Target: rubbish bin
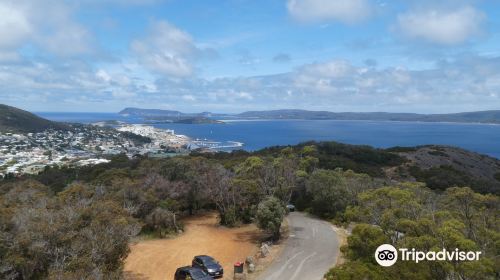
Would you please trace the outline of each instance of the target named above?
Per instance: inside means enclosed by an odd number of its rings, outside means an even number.
[[[242,262],[236,262],[234,265],[234,274],[242,274],[244,271],[244,263]]]

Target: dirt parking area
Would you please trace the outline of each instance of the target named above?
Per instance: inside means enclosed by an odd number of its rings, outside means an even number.
[[[253,255],[257,252],[260,241],[263,237],[261,231],[257,229],[255,225],[247,225],[237,228],[231,229],[218,226],[217,221],[216,214],[209,214],[184,220],[185,228],[185,232],[181,235],[175,238],[170,239],[152,240],[141,241],[131,245],[131,252],[125,262],[124,268],[126,279],[133,280],[145,279],[154,280],[158,279],[165,280],[173,279],[175,271],[178,267],[190,265],[192,260],[193,256],[205,254],[212,256],[220,262],[224,269],[226,275],[223,279],[232,279],[233,267],[234,262],[239,261],[244,261],[247,256]]]

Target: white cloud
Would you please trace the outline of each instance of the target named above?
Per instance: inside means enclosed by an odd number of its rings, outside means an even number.
[[[355,69],[348,61],[344,60],[333,60],[328,62],[322,63],[315,63],[306,65],[300,68],[300,72],[310,76],[321,77],[332,78],[336,79],[345,77],[349,75],[352,75]]]
[[[111,81],[111,77],[105,70],[101,69],[96,72],[96,76],[101,80],[105,82],[109,82]]]
[[[459,8],[454,8],[446,10],[442,9],[427,9],[407,12],[398,16],[398,29],[406,36],[413,39],[422,40],[427,42],[445,45],[452,45],[462,43],[481,33],[481,26],[485,19],[485,14],[469,6],[464,6]]]
[[[255,77],[204,79],[196,75],[197,64],[206,51],[188,33],[165,21],[152,21],[146,34],[130,43],[131,52],[117,62],[103,62],[78,56],[94,52],[93,35],[74,18],[75,6],[66,1],[47,0],[41,1],[15,0],[0,0],[0,103],[19,104],[40,110],[61,110],[70,106],[84,110],[118,110],[133,103],[145,107],[157,107],[168,102],[172,108],[183,105],[204,110],[222,110],[234,112],[252,109],[296,107],[332,110],[352,110],[429,111],[483,109],[500,103],[500,57],[461,57],[440,63],[431,69],[419,70],[378,66],[373,60],[359,67],[347,60],[336,60],[307,64],[287,73]],[[420,10],[400,15],[398,19],[400,31],[412,38],[443,44],[453,44],[465,41],[479,33],[485,15],[469,7],[447,10]],[[289,0],[288,5],[291,16],[302,21],[327,21],[334,20],[350,23],[365,19],[371,11],[367,1],[347,1]],[[25,44],[64,58],[40,55],[24,56],[19,50]],[[257,63],[260,59],[243,50],[241,63]],[[275,60],[289,61],[289,56],[283,54]]]
[[[351,0],[347,1],[343,0],[288,0],[287,6],[289,14],[296,20],[304,22],[314,22],[337,21],[349,24],[357,23],[369,17],[372,12],[372,8],[368,0]]]
[[[165,21],[158,21],[151,24],[147,36],[141,39],[132,41],[131,48],[138,58],[141,63],[151,71],[164,75],[176,77],[185,77],[190,76],[193,72],[193,67],[192,63],[198,51],[199,51],[195,45],[191,36],[187,33],[179,29],[173,25]]]
[[[84,64],[52,65],[42,63],[30,64],[18,64],[0,67],[0,102],[45,110],[60,110],[69,106],[78,106],[79,110],[98,111],[118,110],[133,103],[143,107],[158,107],[168,99],[171,108],[192,111],[197,108],[201,110],[223,110],[227,112],[236,112],[251,109],[301,108],[340,111],[367,111],[382,110],[386,111],[429,112],[463,111],[489,109],[500,103],[500,57],[463,56],[447,61],[442,61],[432,68],[421,70],[413,70],[401,67],[380,68],[357,66],[345,60],[336,60],[304,65],[291,72],[282,74],[255,77],[221,78],[210,80],[192,77],[172,79],[165,77],[154,83],[150,80],[136,77],[139,72],[130,73],[125,69],[113,69],[103,68],[96,71]]]
[[[90,32],[73,18],[73,10],[65,1],[49,0],[40,1],[20,0],[5,0],[0,3],[0,48],[13,50],[19,48],[27,43],[31,43],[42,50],[47,51],[58,56],[73,56],[83,54],[89,54],[94,52],[93,38]]]
[[[16,45],[28,36],[31,31],[31,25],[23,12],[7,2],[3,3],[0,2],[0,48],[12,47]]]
[[[238,94],[238,98],[244,99],[247,100],[253,100],[253,96],[250,93],[246,92],[239,92]]]
[[[197,100],[197,98],[195,96],[191,95],[184,95],[183,94],[182,99],[186,101],[190,101],[193,102]]]

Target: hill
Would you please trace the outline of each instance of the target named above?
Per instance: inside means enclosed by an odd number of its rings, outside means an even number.
[[[240,118],[276,119],[320,119],[343,120],[359,120],[382,121],[410,121],[433,122],[454,122],[477,123],[489,123],[500,124],[500,110],[484,111],[446,114],[425,114],[407,113],[365,112],[358,113],[356,112],[346,112],[338,113],[326,111],[314,111],[290,109],[282,110],[260,111],[248,111],[235,115]]]
[[[426,122],[449,122],[472,123],[483,123],[500,124],[500,110],[470,112],[446,114],[428,114],[406,113],[370,112],[341,112],[319,111],[313,111],[297,109],[289,109],[258,111],[249,111],[237,114],[219,114],[207,112],[197,113],[184,113],[179,111],[155,109],[127,108],[118,113],[120,114],[140,117],[145,118],[156,118],[160,117],[171,120],[195,118],[227,118],[250,119],[298,119],[321,120],[356,120],[379,121],[403,121]]]
[[[8,132],[13,133],[22,133],[39,132],[48,129],[52,129],[65,130],[69,129],[69,126],[65,124],[51,121],[37,116],[29,112],[13,107],[1,104],[0,105],[0,132],[4,133]]]
[[[224,123],[211,118],[216,116],[219,117],[224,116],[223,114],[219,114],[215,115],[209,112],[195,113],[183,113],[179,111],[171,110],[152,109],[130,108],[126,108],[118,113],[121,115],[141,118],[149,123],[172,123],[195,124],[217,124]]]
[[[477,192],[500,194],[500,160],[456,147],[431,145],[412,147],[395,147],[387,149],[375,148],[370,146],[345,144],[331,141],[327,142],[317,142],[312,141],[293,146],[274,146],[250,153],[243,151],[235,151],[231,153],[199,154],[201,156],[223,161],[226,166],[252,155],[264,157],[278,157],[284,149],[291,149],[293,154],[300,155],[306,146],[314,146],[315,156],[318,160],[317,168],[333,170],[339,168],[367,174],[373,177],[395,182],[414,181],[424,182],[431,189],[442,191],[448,188],[468,186]]]
[[[477,192],[486,193],[490,192],[500,194],[500,160],[456,147],[433,145],[427,145],[418,147],[406,148],[396,147],[388,150],[396,153],[407,160],[404,164],[399,166],[396,173],[407,177],[411,177],[418,181],[425,182],[429,188],[443,190],[449,187],[460,186],[469,186]],[[393,177],[395,173],[391,173],[389,168],[388,176]]]

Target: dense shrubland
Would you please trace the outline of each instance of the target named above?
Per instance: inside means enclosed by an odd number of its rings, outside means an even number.
[[[449,188],[439,194],[418,183],[398,183],[385,179],[383,168],[400,165],[405,160],[392,153],[363,146],[352,146],[335,143],[309,143],[291,147],[275,147],[252,153],[240,151],[231,153],[201,154],[163,159],[140,157],[129,159],[122,155],[114,157],[110,163],[78,168],[48,168],[39,175],[5,179],[0,185],[0,279],[35,279],[44,278],[73,279],[120,278],[123,260],[127,256],[129,239],[140,233],[163,237],[178,232],[182,227],[181,218],[204,210],[217,210],[221,225],[236,226],[243,223],[255,222],[273,238],[278,238],[285,205],[291,201],[297,208],[341,224],[356,223],[348,247],[344,248],[347,260],[344,265],[329,272],[329,279],[360,279],[360,274],[372,279],[400,278],[429,279],[439,278],[460,279],[486,279],[495,277],[500,249],[498,195],[478,194],[467,188]],[[383,271],[373,263],[374,248],[385,242],[411,245],[420,248],[438,248],[444,246],[457,246],[461,248],[481,248],[487,256],[478,264],[437,263],[431,264],[423,263],[413,267],[398,265]]]
[[[466,187],[455,187],[447,189],[444,193],[438,194],[418,183],[404,183],[396,186],[384,187],[366,191],[358,195],[358,204],[347,207],[345,214],[346,218],[357,223],[348,239],[348,245],[342,249],[348,260],[345,264],[331,270],[327,275],[327,279],[498,279],[500,264],[499,256],[500,250],[500,201],[498,196],[478,194]],[[446,248],[451,251],[457,248],[464,251],[482,251],[482,257],[478,262],[426,261],[418,263],[398,261],[394,266],[384,268],[378,265],[373,257],[376,248],[383,243],[393,244],[397,248],[413,248],[424,251],[436,251]]]
[[[93,187],[74,184],[55,195],[50,195],[50,190],[45,186],[33,181],[3,185],[0,200],[0,279],[39,279],[43,278],[64,279],[118,279],[121,275],[122,262],[129,252],[128,245],[129,238],[137,234],[141,229],[140,225],[116,200],[109,196],[107,187]]]

